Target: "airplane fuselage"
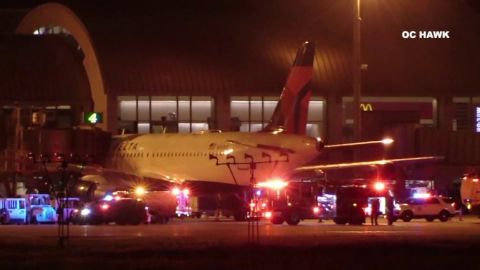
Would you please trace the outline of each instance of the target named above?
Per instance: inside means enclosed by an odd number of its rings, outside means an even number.
[[[286,177],[292,174],[295,168],[310,161],[318,155],[319,148],[317,139],[305,136],[286,134],[229,132],[215,133],[207,133],[179,134],[149,134],[133,136],[117,139],[110,149],[108,161],[105,167],[140,177],[170,181],[176,183],[181,183],[185,181],[199,181],[246,186],[251,185],[251,162],[255,163],[254,180],[258,182],[274,177]],[[226,163],[230,165],[221,165]]]

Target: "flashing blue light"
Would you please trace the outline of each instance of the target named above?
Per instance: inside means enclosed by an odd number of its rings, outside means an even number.
[[[113,196],[109,194],[107,194],[104,198],[105,201],[112,201],[113,200]]]

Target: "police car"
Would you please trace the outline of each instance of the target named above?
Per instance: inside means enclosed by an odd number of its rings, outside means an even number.
[[[122,198],[118,197],[113,199],[95,201],[88,204],[80,211],[80,215],[76,216],[72,221],[73,223],[97,225],[102,224],[108,224],[113,222],[119,225],[126,225],[124,224],[136,225],[148,222],[147,208],[144,202],[141,200],[133,198]]]
[[[433,196],[426,194],[422,196],[418,196],[410,198],[404,203],[400,205],[400,217],[403,221],[408,222],[415,218],[424,218],[430,222],[437,218],[443,222],[449,221],[447,220],[456,213],[455,205],[450,198],[438,196]]]

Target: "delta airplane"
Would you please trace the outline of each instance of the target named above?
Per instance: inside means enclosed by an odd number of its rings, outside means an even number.
[[[121,135],[114,138],[106,161],[102,169],[96,169],[90,174],[99,176],[92,176],[85,170],[84,180],[97,182],[97,190],[102,191],[117,189],[120,182],[127,185],[140,182],[186,185],[207,186],[216,190],[220,187],[224,190],[250,187],[255,183],[276,177],[286,179],[299,170],[319,170],[357,166],[380,165],[392,162],[402,162],[410,159],[385,160],[351,163],[304,166],[313,160],[326,148],[335,148],[339,145],[325,145],[320,138],[314,138],[305,135],[308,107],[310,98],[315,46],[310,42],[305,42],[299,49],[272,117],[270,123],[262,132],[254,133],[209,131],[187,134],[165,134]],[[436,157],[421,157],[418,161],[431,159]]]

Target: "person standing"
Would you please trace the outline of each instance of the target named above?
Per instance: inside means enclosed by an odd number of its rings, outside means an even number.
[[[394,219],[395,221],[394,206],[394,197],[391,191],[388,191],[388,193],[386,197],[386,208],[388,225],[393,225]]]
[[[379,199],[375,198],[376,199],[372,199],[371,204],[371,225],[373,225],[377,226],[378,224],[378,216],[380,209],[380,203]]]

